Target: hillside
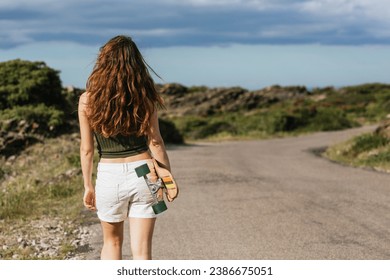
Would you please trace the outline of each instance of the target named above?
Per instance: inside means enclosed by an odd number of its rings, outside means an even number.
[[[249,91],[240,87],[222,88],[192,87],[188,88],[179,84],[167,84],[158,86],[158,87],[163,96],[167,106],[167,111],[163,112],[162,116],[173,117],[193,115],[204,116],[210,116],[222,113],[228,113],[244,111],[246,112],[261,108],[265,108],[275,103],[290,99],[302,98],[310,95],[306,88],[298,86],[294,87],[286,87],[274,86],[255,91]]]
[[[177,84],[167,84],[158,86],[166,102],[167,110],[160,113],[162,118],[172,121],[183,136],[187,139],[225,139],[260,138],[280,135],[344,129],[370,123],[375,123],[385,118],[390,113],[390,85],[382,84],[368,84],[339,88],[328,87],[309,90],[301,86],[282,87],[277,85],[258,90],[252,91],[237,87],[227,88],[187,87]]]

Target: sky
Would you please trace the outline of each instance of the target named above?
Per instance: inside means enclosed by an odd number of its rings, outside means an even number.
[[[374,82],[390,83],[390,0],[384,0],[126,0],[0,0],[0,62],[18,58],[34,61],[45,61],[47,65],[59,71],[64,86],[71,85],[83,88],[92,68],[100,46],[114,36],[121,34],[130,35],[138,45],[146,60],[163,79],[154,78],[157,83],[177,82],[187,86],[204,85],[211,87],[239,86],[249,89],[257,89],[272,85],[303,85],[308,87],[343,86]]]

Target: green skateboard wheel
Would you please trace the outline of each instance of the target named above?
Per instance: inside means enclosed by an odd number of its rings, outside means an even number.
[[[147,164],[146,163],[140,166],[135,168],[136,173],[138,177],[143,177],[143,176],[148,174],[149,172],[150,174],[150,170]]]
[[[167,207],[164,201],[159,201],[158,203],[152,206],[154,213],[157,214],[164,212],[166,209],[167,211]]]

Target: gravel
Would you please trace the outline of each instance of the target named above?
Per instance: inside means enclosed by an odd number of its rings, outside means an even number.
[[[50,218],[46,217],[39,220],[29,221],[23,229],[10,227],[6,234],[0,237],[0,259],[7,258],[16,259],[58,259],[73,260],[84,259],[83,252],[88,250],[88,244],[90,236],[90,231],[87,226],[77,226],[71,221],[64,221],[59,218]],[[13,252],[11,256],[9,252]]]

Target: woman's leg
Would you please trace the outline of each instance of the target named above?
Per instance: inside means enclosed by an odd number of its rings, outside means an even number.
[[[148,260],[152,259],[152,240],[155,222],[157,218],[130,218],[129,221],[130,227],[131,249],[134,260]]]
[[[103,247],[101,253],[101,260],[121,260],[122,258],[123,231],[123,222],[114,223],[110,223],[101,221],[104,242]]]

